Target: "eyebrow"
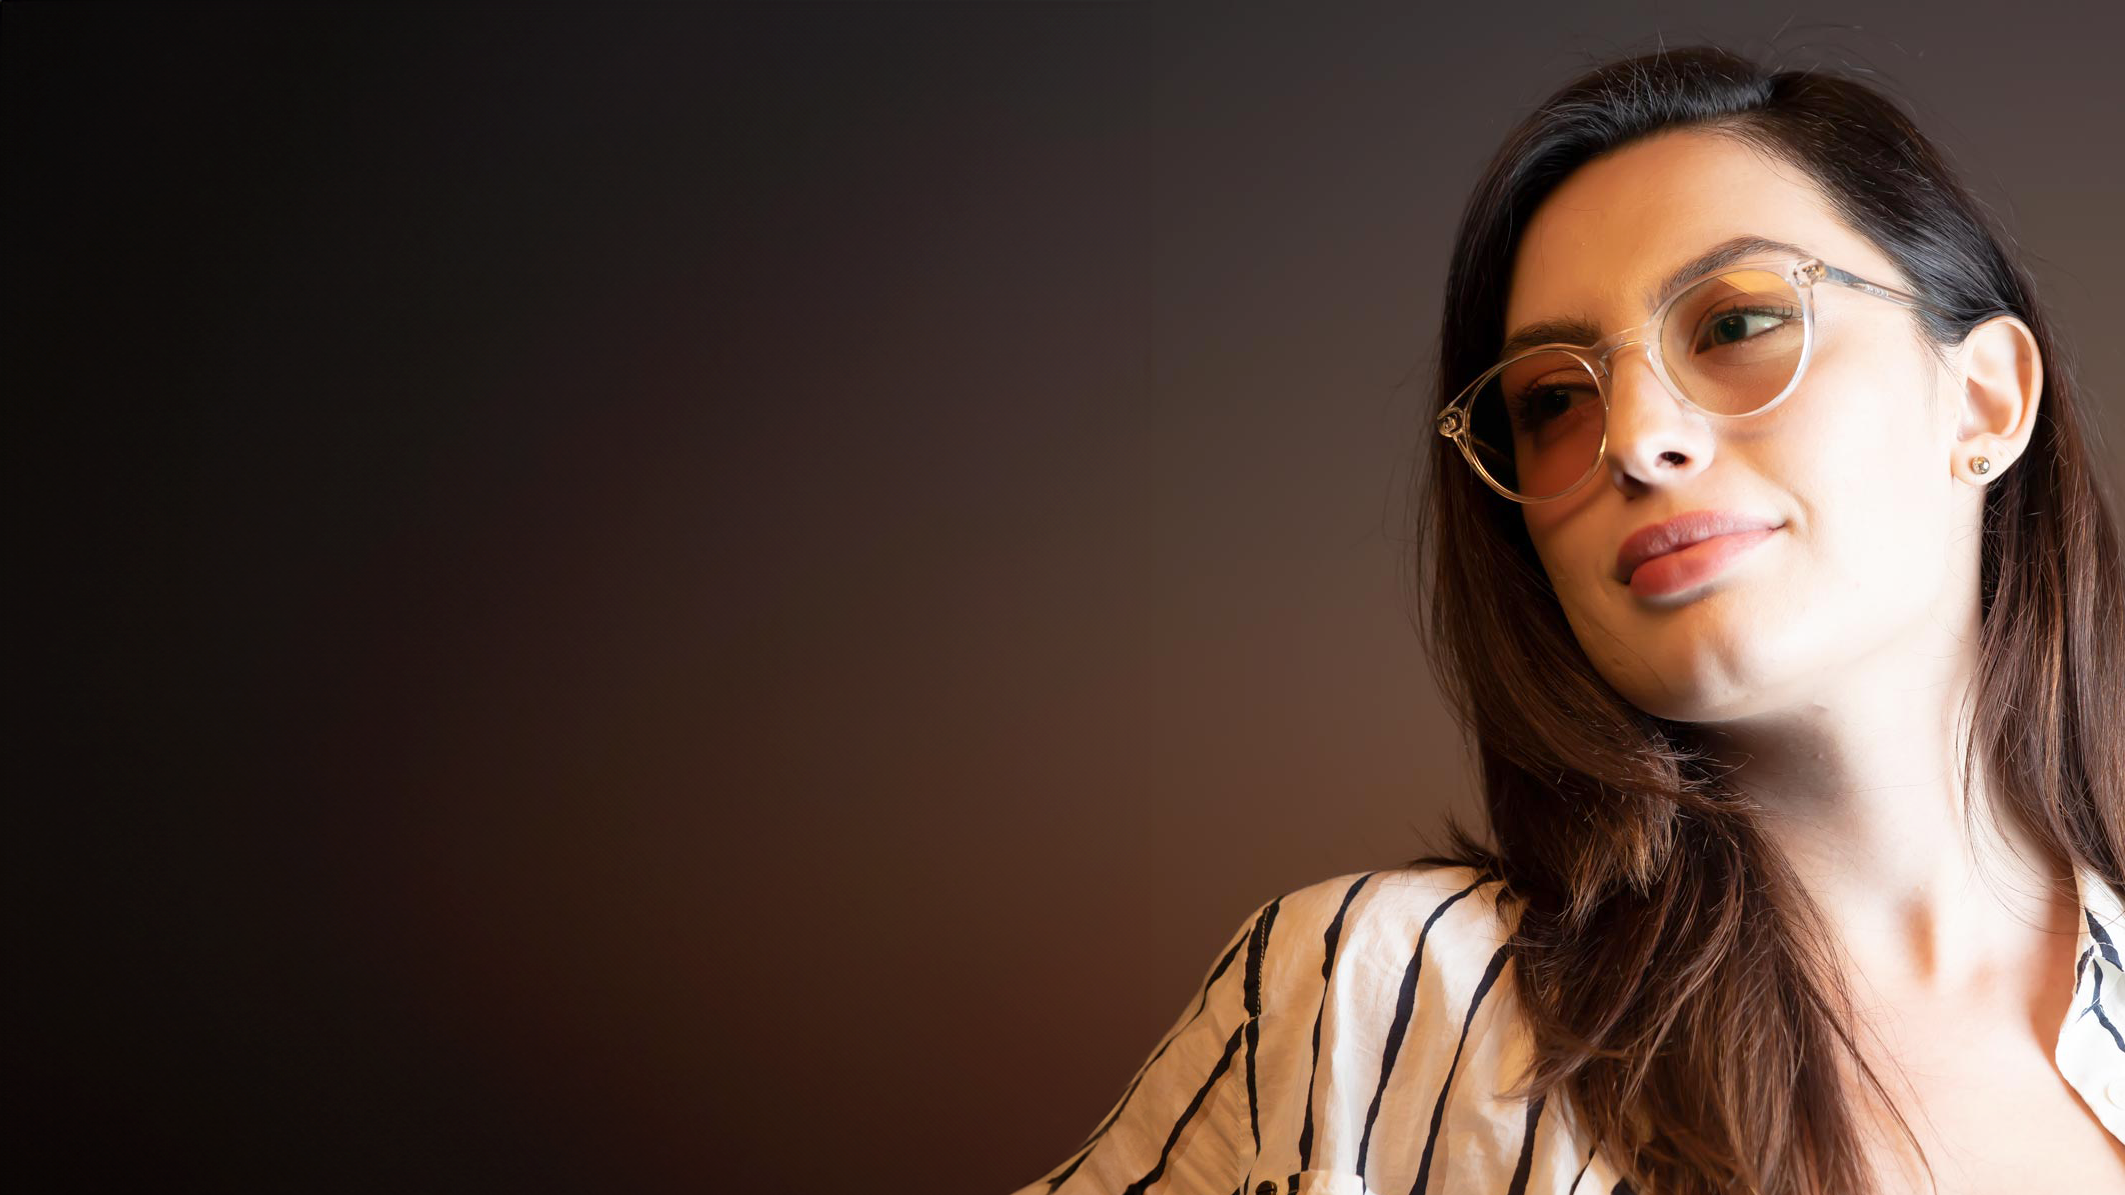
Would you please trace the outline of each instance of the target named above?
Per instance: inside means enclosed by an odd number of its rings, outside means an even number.
[[[1655,310],[1688,283],[1735,262],[1760,255],[1785,254],[1802,257],[1810,255],[1796,245],[1752,234],[1744,234],[1722,241],[1680,264],[1643,297],[1645,310]],[[1499,356],[1501,360],[1523,350],[1551,343],[1590,345],[1602,337],[1600,326],[1586,317],[1563,317],[1537,321],[1520,327],[1504,340]]]

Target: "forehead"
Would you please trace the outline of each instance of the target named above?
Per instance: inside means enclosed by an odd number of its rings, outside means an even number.
[[[1644,294],[1671,270],[1709,246],[1735,236],[1752,234],[1797,245],[1843,268],[1888,281],[1898,276],[1879,251],[1842,223],[1818,188],[1798,170],[1728,136],[1694,130],[1659,134],[1594,159],[1571,174],[1536,210],[1516,250],[1506,316],[1507,330],[1537,319],[1582,315],[1609,333],[1645,318]]]

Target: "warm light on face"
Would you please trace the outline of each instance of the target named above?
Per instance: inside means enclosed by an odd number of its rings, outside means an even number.
[[[1601,460],[1574,490],[1519,509],[1569,622],[1596,668],[1628,699],[1658,716],[1701,722],[1748,717],[1807,701],[1809,692],[1930,620],[1958,617],[1949,545],[1973,495],[1942,468],[1953,436],[1953,411],[1931,398],[1941,376],[1909,309],[1847,285],[1814,288],[1811,319],[1787,357],[1720,347],[1783,334],[1779,319],[1725,298],[1701,320],[1669,320],[1604,362]],[[1539,207],[1518,247],[1505,327],[1585,327],[1613,340],[1648,319],[1647,297],[1675,267],[1722,243],[1755,236],[1793,245],[1884,287],[1907,289],[1893,262],[1836,216],[1818,190],[1794,169],[1726,136],[1687,131],[1661,135],[1600,157],[1574,173]],[[1680,517],[1719,515],[1776,528],[1746,544],[1711,545],[1631,584],[1617,576],[1618,552],[1633,534]],[[1804,369],[1775,405],[1745,418],[1728,417],[1798,366],[1800,342],[1812,336]],[[1569,419],[1572,407],[1544,388],[1565,372],[1511,382]],[[1519,459],[1545,462],[1538,443],[1518,441]]]

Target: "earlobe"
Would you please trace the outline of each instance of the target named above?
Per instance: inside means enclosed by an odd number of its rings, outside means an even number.
[[[2009,314],[1988,319],[1971,330],[1958,350],[1957,423],[1952,470],[1972,485],[1983,485],[2021,455],[2034,428],[2043,386],[2043,359],[2034,333],[2024,321]]]

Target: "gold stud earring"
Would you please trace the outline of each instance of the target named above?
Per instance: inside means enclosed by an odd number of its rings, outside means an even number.
[[[1981,476],[1989,473],[1992,465],[1987,458],[1982,456],[1971,458],[1970,467],[1973,472]]]

